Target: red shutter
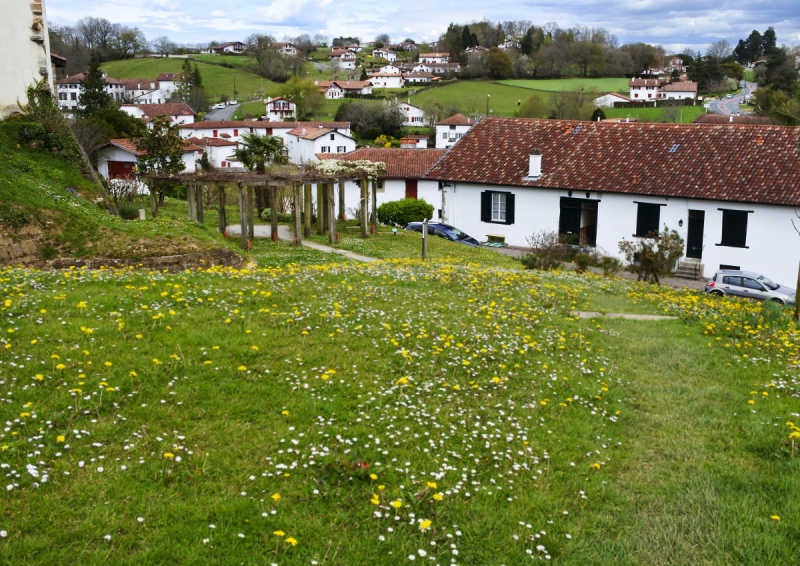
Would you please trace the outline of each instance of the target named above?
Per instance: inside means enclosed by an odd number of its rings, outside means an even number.
[[[218,131],[217,130],[213,130],[213,136],[215,139],[218,135]]]
[[[232,135],[237,136],[238,136],[238,129],[234,129],[234,134]]]

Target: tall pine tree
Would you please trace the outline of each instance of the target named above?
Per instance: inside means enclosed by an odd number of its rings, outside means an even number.
[[[112,97],[106,90],[106,81],[100,69],[100,62],[96,52],[92,52],[88,70],[82,82],[82,91],[80,95],[80,109],[78,113],[81,117],[88,118],[92,116],[101,109],[110,107],[112,102]]]

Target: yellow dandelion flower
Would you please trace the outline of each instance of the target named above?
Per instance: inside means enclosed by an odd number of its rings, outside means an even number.
[[[435,501],[439,501],[443,500],[443,496],[439,493],[437,493],[432,496],[432,497]]]
[[[174,458],[174,454],[172,453],[166,452],[168,453],[164,453],[164,457],[170,459]]]
[[[297,541],[297,540],[292,537],[289,537],[285,539],[285,541],[293,546],[296,546],[298,542]]]
[[[419,525],[420,530],[426,530],[430,528],[433,521],[429,520],[424,520],[426,521],[422,521]]]
[[[285,532],[278,530],[279,531],[274,531],[273,534],[280,537],[284,537],[285,536]]]
[[[403,503],[401,501],[397,500],[390,503],[391,506],[397,509],[401,508],[403,505]]]
[[[276,493],[271,496],[272,499],[277,502],[277,501],[281,499],[281,495]]]

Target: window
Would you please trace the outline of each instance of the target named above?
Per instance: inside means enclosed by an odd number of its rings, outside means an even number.
[[[347,151],[346,146],[337,146],[337,153],[344,153]]]
[[[505,224],[513,224],[515,215],[515,194],[508,192],[485,191],[481,193],[481,222]]]
[[[728,210],[721,209],[723,214],[722,223],[722,238],[719,246],[747,248],[746,241],[748,214],[753,211]]]
[[[334,140],[335,138],[335,134],[331,133],[333,134],[330,134],[330,140]]]
[[[331,146],[322,146],[321,149],[321,153],[331,153]]]
[[[636,231],[634,237],[646,237],[650,232],[657,234],[659,230],[660,210],[661,204],[639,202],[638,205]]]
[[[236,136],[238,136],[238,129],[234,129],[233,131],[233,135]]]
[[[382,180],[378,180],[377,182],[377,186],[376,191],[379,192],[385,192],[384,183],[384,181]]]
[[[742,286],[742,278],[738,276],[724,276],[723,279],[723,284],[726,285]]]
[[[448,132],[444,132],[442,135],[442,139],[448,139]]]
[[[218,137],[218,130],[213,130],[213,136],[214,138]]]
[[[764,287],[760,283],[755,280],[751,278],[743,277],[743,287],[750,289],[761,291],[764,291]]]

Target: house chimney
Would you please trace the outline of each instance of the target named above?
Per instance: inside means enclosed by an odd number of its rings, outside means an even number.
[[[729,123],[730,121],[732,124],[733,120],[733,115],[731,115],[729,119]]]
[[[304,128],[301,131],[301,133],[304,137],[306,134],[306,129]]]
[[[529,158],[529,171],[528,178],[536,178],[540,177],[541,173],[542,152],[539,148],[535,148],[531,150]]]

